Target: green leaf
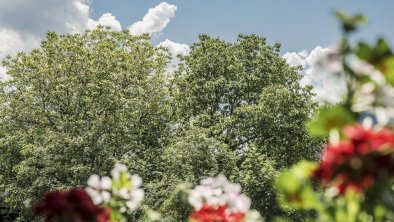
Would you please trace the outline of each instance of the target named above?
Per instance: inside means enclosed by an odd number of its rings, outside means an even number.
[[[364,60],[369,61],[372,56],[372,49],[368,44],[364,42],[360,42],[359,44],[358,42],[358,47],[356,48],[355,53],[360,59]]]
[[[354,52],[361,59],[371,64],[384,75],[388,83],[394,86],[394,57],[392,51],[387,42],[381,38],[376,41],[376,45],[372,47],[368,44],[364,42],[360,42]]]
[[[347,125],[355,121],[355,117],[353,113],[344,106],[340,104],[330,107],[323,107],[314,118],[310,121],[308,125],[308,129],[311,134],[315,136],[327,136],[332,129],[339,129],[346,125]]]
[[[280,194],[279,199],[282,204],[296,209],[316,209],[320,207],[319,201],[316,194],[311,185],[309,177],[313,171],[316,167],[316,163],[305,161],[301,161],[290,169],[285,171],[280,174],[276,182],[276,187]]]
[[[356,30],[358,25],[366,22],[368,20],[361,14],[356,14],[352,16],[340,11],[336,11],[335,14],[335,15],[339,21],[341,21],[343,28],[344,31],[347,32],[351,32]]]
[[[392,86],[394,86],[394,57],[391,57],[384,60],[382,68],[384,70],[381,70],[384,74],[388,83]]]

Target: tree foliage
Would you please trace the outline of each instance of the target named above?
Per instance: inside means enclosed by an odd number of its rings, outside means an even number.
[[[166,52],[151,45],[146,36],[134,37],[125,32],[111,32],[99,29],[82,34],[60,36],[54,33],[48,33],[40,48],[28,54],[22,53],[5,61],[8,73],[13,77],[11,81],[1,84],[1,87],[8,90],[2,93],[0,99],[3,106],[0,112],[1,126],[1,183],[6,185],[2,190],[4,200],[11,209],[18,210],[23,201],[40,197],[42,193],[49,190],[83,185],[92,173],[105,174],[116,161],[128,160],[128,156],[133,156],[135,162],[148,163],[139,167],[139,173],[147,178],[153,178],[155,173],[153,164],[159,153],[161,139],[166,137],[166,128],[169,121],[169,96],[163,72],[169,59]]]
[[[115,161],[121,162],[143,178],[146,195],[145,204],[164,214],[163,221],[182,221],[191,209],[183,207],[184,195],[177,185],[182,182],[197,184],[200,179],[222,173],[236,182],[240,182],[251,197],[256,209],[266,215],[283,213],[277,206],[272,187],[272,182],[278,170],[289,166],[300,159],[314,159],[321,146],[321,140],[308,137],[305,126],[316,106],[311,100],[310,88],[299,86],[300,75],[297,68],[292,68],[279,56],[280,44],[269,45],[264,38],[254,35],[242,35],[233,43],[203,35],[192,45],[190,54],[180,58],[179,68],[172,74],[165,70],[170,58],[167,49],[151,45],[148,36],[133,37],[127,32],[113,32],[100,28],[83,34],[63,35],[48,33],[40,48],[6,59],[4,64],[12,78],[9,82],[1,83],[0,108],[0,200],[10,213],[23,214],[25,203],[37,201],[46,191],[84,185],[90,174],[106,175]],[[143,213],[134,214],[135,220],[141,220]]]

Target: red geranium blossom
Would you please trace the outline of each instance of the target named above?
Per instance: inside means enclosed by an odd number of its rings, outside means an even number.
[[[338,144],[330,144],[323,150],[323,154],[319,166],[315,171],[313,177],[325,185],[329,185],[337,187],[340,194],[342,194],[348,189],[352,189],[360,192],[364,191],[374,185],[377,179],[381,177],[394,176],[394,133],[385,129],[377,131],[366,129],[359,125],[353,125],[345,128],[344,133],[348,140],[342,141]]]
[[[202,208],[197,211],[194,211],[190,216],[191,221],[196,222],[242,222],[245,216],[245,214],[241,212],[232,213],[228,213],[227,211],[227,207],[225,206],[213,207],[208,205],[204,205]]]
[[[44,203],[37,205],[33,206],[33,210],[38,214],[44,216],[46,222],[72,222],[76,221],[81,222],[105,222],[109,221],[110,214],[110,210],[101,208],[95,205],[92,201],[90,197],[85,191],[81,189],[74,188],[66,192],[62,191],[56,191],[46,194],[44,199]]]

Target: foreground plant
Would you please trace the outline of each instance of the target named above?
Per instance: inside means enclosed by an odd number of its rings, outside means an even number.
[[[339,50],[328,56],[320,63],[327,67],[337,67],[331,74],[344,80],[347,86],[343,99],[339,104],[324,106],[308,126],[311,134],[323,136],[329,136],[329,141],[322,153],[320,163],[302,161],[280,175],[277,181],[277,188],[280,194],[279,199],[283,205],[298,210],[313,210],[317,212],[317,221],[394,221],[394,133],[393,129],[394,107],[394,55],[386,42],[381,38],[374,47],[360,41],[354,48],[350,43],[348,36],[358,28],[358,24],[365,20],[360,14],[353,17],[337,12],[337,17],[343,22],[344,34]]]
[[[189,194],[189,202],[194,208],[194,210],[189,217],[190,222],[233,222],[262,221],[260,215],[255,211],[250,211],[251,200],[245,195],[241,193],[241,185],[229,182],[225,176],[220,175],[215,178],[207,178],[201,181],[200,185],[196,186]]]
[[[46,194],[44,199],[44,203],[33,206],[34,211],[38,214],[44,217],[46,222],[70,222],[74,221],[83,222],[90,222],[94,221],[101,222],[105,222],[109,221],[110,216],[111,212],[110,209],[105,209],[98,206],[94,204],[90,197],[85,190],[81,189],[74,188],[68,191],[56,191]]]
[[[140,206],[144,196],[144,192],[140,187],[142,183],[142,179],[136,175],[131,175],[128,171],[125,165],[117,163],[111,172],[112,178],[105,176],[101,178],[97,175],[92,175],[88,180],[88,187],[84,189],[78,189],[74,188],[67,191],[56,191],[45,194],[44,203],[33,206],[35,212],[40,215],[44,216],[46,222],[85,222],[89,221],[106,222],[106,221],[119,222],[128,221],[128,216]]]
[[[128,171],[126,166],[122,164],[117,163],[111,171],[112,178],[105,176],[101,178],[97,175],[93,175],[89,178],[88,183],[89,186],[86,189],[87,193],[91,196],[95,204],[103,206],[111,209],[111,219],[115,221],[126,221],[124,214],[129,214],[138,208],[144,196],[144,191],[140,187],[142,184],[142,179],[137,175],[131,175]]]
[[[313,173],[313,178],[317,180],[321,185],[334,188],[338,194],[344,194],[348,189],[362,193],[374,186],[390,186],[390,181],[394,176],[394,133],[386,129],[376,130],[366,129],[359,125],[351,125],[344,128],[344,134],[347,138],[337,144],[330,144],[323,150],[322,159],[317,168]],[[388,183],[387,185],[376,183]]]

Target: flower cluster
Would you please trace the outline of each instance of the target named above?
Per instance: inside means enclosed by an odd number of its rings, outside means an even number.
[[[245,195],[241,193],[241,185],[229,182],[225,176],[220,175],[215,178],[207,178],[201,181],[201,184],[195,187],[189,194],[189,203],[194,207],[194,211],[190,216],[190,220],[194,222],[239,222],[244,221],[245,216],[248,212],[252,201]]]
[[[371,129],[366,129],[357,124],[345,127],[343,132],[348,139],[335,144],[330,144],[323,150],[322,159],[318,167],[314,172],[313,177],[323,184],[337,188],[338,194],[344,194],[346,190],[351,189],[357,191],[364,191],[374,185],[378,179],[384,181],[388,178],[394,175],[394,133],[384,129],[376,131]]]
[[[110,214],[110,210],[101,208],[95,205],[92,201],[89,195],[83,190],[74,188],[66,192],[62,191],[56,191],[46,194],[44,199],[44,203],[33,206],[33,209],[36,213],[45,217],[45,221],[50,222],[68,222],[73,221],[88,222],[92,221],[103,222],[109,221]]]
[[[351,109],[355,112],[372,112],[375,116],[377,123],[382,126],[388,125],[393,118],[394,120],[394,87],[388,83],[383,73],[374,68],[374,66],[364,61],[357,58],[353,58],[350,66],[354,73],[357,78],[363,79],[369,79],[369,81],[360,81],[353,94],[352,101],[351,100],[352,105]]]
[[[86,189],[87,193],[91,196],[95,204],[109,205],[112,208],[118,208],[121,213],[127,212],[129,213],[136,209],[140,204],[144,196],[144,191],[140,187],[142,184],[142,179],[137,175],[131,175],[128,171],[126,166],[122,164],[117,163],[111,172],[112,178],[105,176],[101,178],[97,175],[92,175],[88,180],[88,186]]]

